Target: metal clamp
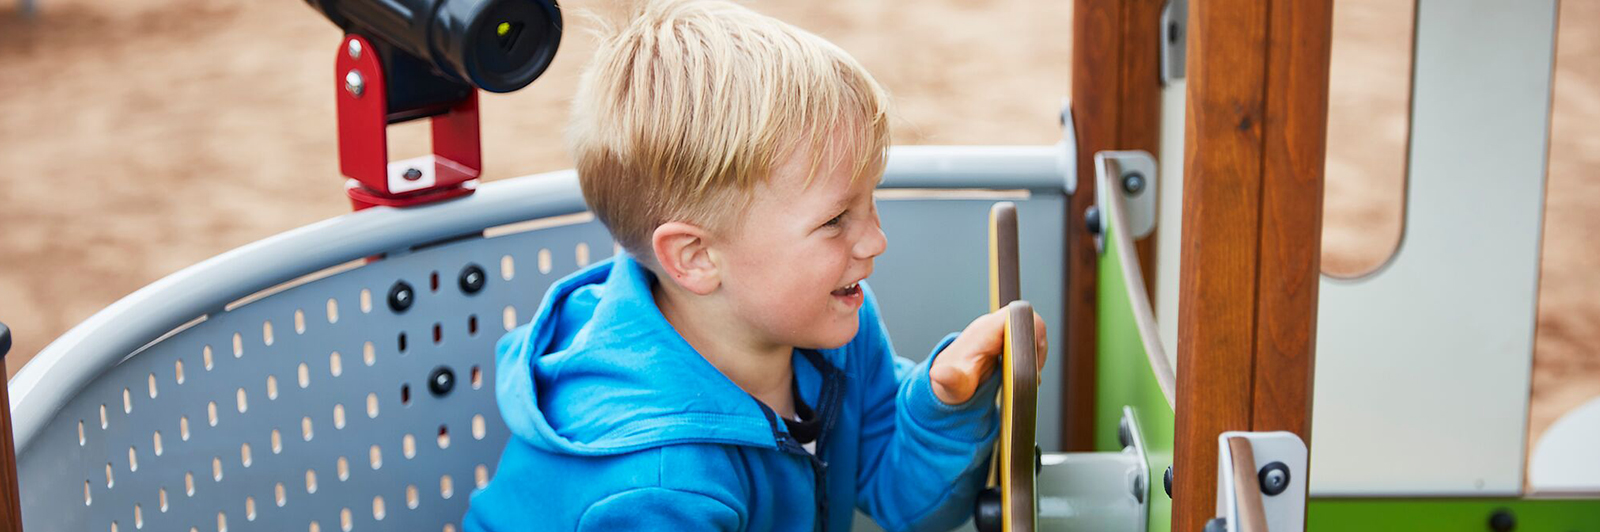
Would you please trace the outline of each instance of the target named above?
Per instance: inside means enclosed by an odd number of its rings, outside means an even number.
[[[1218,517],[1207,524],[1207,529],[1234,532],[1303,532],[1305,521],[1308,451],[1303,441],[1294,432],[1225,432],[1218,436],[1219,451],[1217,495]]]
[[[1053,453],[1041,455],[1038,482],[1038,521],[1040,530],[1089,530],[1119,532],[1145,532],[1148,524],[1148,510],[1151,494],[1149,469],[1142,430],[1133,409],[1125,406],[1119,426],[1118,438],[1124,449],[1114,452]]]
[[[1160,18],[1160,34],[1162,41],[1160,45],[1161,79],[1163,86],[1169,85],[1173,82],[1184,78],[1186,74],[1187,0],[1168,0],[1162,11]]]
[[[1086,222],[1091,232],[1095,233],[1097,249],[1103,253],[1105,229],[1112,222],[1107,216],[1110,191],[1115,190],[1120,196],[1120,206],[1126,217],[1127,227],[1115,227],[1119,231],[1127,231],[1132,240],[1136,240],[1148,236],[1155,228],[1158,208],[1157,201],[1158,169],[1155,159],[1148,152],[1137,150],[1127,151],[1104,151],[1095,153],[1096,191],[1096,204],[1088,214],[1090,218]]]

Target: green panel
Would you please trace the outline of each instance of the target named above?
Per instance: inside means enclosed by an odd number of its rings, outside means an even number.
[[[1153,532],[1169,531],[1171,524],[1171,501],[1164,492],[1162,481],[1165,471],[1172,461],[1175,425],[1174,414],[1161,392],[1145,354],[1124,283],[1123,272],[1116,258],[1115,242],[1110,236],[1108,227],[1105,250],[1098,262],[1097,331],[1098,335],[1096,393],[1095,446],[1098,451],[1115,451],[1121,448],[1117,440],[1118,424],[1123,406],[1133,406],[1144,436],[1151,469],[1149,530]]]
[[[1490,531],[1489,516],[1498,509],[1507,509],[1515,518],[1515,532],[1600,532],[1600,500],[1451,499],[1311,499],[1308,510],[1307,532],[1335,532]]]

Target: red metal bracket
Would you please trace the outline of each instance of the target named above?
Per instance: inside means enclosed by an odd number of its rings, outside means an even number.
[[[389,162],[386,131],[390,120],[385,72],[376,47],[360,35],[348,34],[340,47],[336,64],[337,107],[341,172],[347,177],[346,190],[355,211],[374,206],[404,207],[440,201],[470,194],[475,190],[482,166],[477,90],[470,91],[468,97],[454,104],[443,114],[431,117],[433,154],[400,161]]]

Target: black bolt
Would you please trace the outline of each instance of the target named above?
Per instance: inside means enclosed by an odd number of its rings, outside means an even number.
[[[452,371],[447,367],[441,366],[434,369],[430,374],[428,380],[429,391],[436,397],[442,397],[448,394],[453,390],[454,384],[454,376]]]
[[[1290,470],[1283,462],[1270,462],[1259,471],[1258,478],[1262,493],[1267,496],[1273,496],[1283,493],[1290,484]]]
[[[1495,532],[1512,532],[1516,527],[1516,520],[1513,513],[1509,509],[1503,508],[1498,508],[1490,516],[1488,521],[1489,529]]]
[[[1210,520],[1206,523],[1203,529],[1203,532],[1227,532],[1228,528],[1226,518],[1222,517],[1218,517]]]
[[[4,358],[8,352],[12,344],[11,336],[9,328],[4,324],[0,322],[0,360],[4,360]]]
[[[1164,474],[1164,487],[1166,494],[1170,499],[1172,496],[1172,487],[1174,475],[1173,471],[1173,467],[1169,465]]]
[[[1000,532],[1002,528],[1003,500],[998,488],[987,488],[979,493],[975,502],[974,515],[974,526],[980,532]]]
[[[1132,487],[1132,494],[1136,501],[1141,504],[1144,503],[1146,495],[1146,491],[1145,479],[1142,475],[1134,476]]]
[[[468,294],[474,294],[482,290],[486,282],[486,276],[484,270],[479,266],[475,264],[468,264],[461,272],[459,276],[459,285],[462,291]]]
[[[1169,23],[1167,29],[1167,38],[1169,44],[1176,45],[1180,39],[1180,25],[1175,21]]]
[[[405,180],[410,181],[414,181],[418,180],[422,177],[422,173],[419,169],[415,168],[408,168],[403,174],[402,176]]]
[[[1042,450],[1040,446],[1036,444],[1035,447],[1035,463],[1036,467],[1035,472],[1036,475],[1042,471]]]
[[[1144,190],[1146,183],[1145,177],[1140,172],[1131,172],[1123,176],[1122,181],[1123,188],[1127,194],[1132,195],[1138,194]]]
[[[1130,424],[1128,418],[1122,418],[1119,422],[1117,435],[1120,446],[1124,448],[1131,446],[1133,444]]]
[[[402,313],[409,309],[414,302],[414,292],[411,286],[407,283],[403,281],[397,281],[391,288],[388,294],[388,302],[391,309],[396,313]]]
[[[1099,210],[1097,206],[1091,206],[1086,210],[1084,222],[1086,231],[1092,234],[1098,235],[1101,234],[1101,218]]]

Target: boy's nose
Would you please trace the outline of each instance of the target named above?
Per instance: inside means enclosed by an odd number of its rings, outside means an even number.
[[[880,255],[886,250],[887,244],[887,238],[885,233],[881,230],[881,225],[874,223],[857,243],[854,247],[854,253],[857,259],[871,259]]]

